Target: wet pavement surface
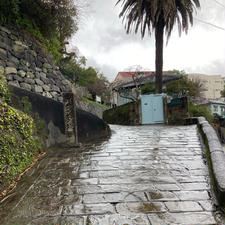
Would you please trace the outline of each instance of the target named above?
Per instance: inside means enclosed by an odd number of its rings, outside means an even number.
[[[208,170],[195,125],[182,127],[155,126],[140,126],[130,127],[113,125],[112,130],[112,136],[107,140],[102,140],[95,143],[85,145],[80,148],[56,148],[51,151],[32,169],[25,175],[17,187],[0,205],[0,225],[48,225],[52,224],[57,225],[165,225],[172,224],[207,225],[217,224],[214,215],[215,214]]]

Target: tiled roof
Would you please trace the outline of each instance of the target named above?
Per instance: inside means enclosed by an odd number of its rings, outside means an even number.
[[[118,75],[120,75],[124,77],[130,77],[135,75],[135,76],[141,73],[146,76],[149,76],[153,74],[155,72],[151,71],[141,71],[137,72],[119,72]]]
[[[142,74],[146,76],[149,76],[155,73],[155,71],[138,71],[136,72],[133,71],[129,72],[119,72],[117,76],[120,75],[123,77],[130,77],[134,75],[136,76],[137,75]],[[169,73],[167,71],[163,71],[163,74]]]
[[[138,85],[143,85],[147,83],[154,83],[155,81],[155,76],[154,74],[151,76],[141,77],[141,78],[137,80]],[[167,74],[162,76],[162,82],[165,83],[169,82],[173,80],[181,79],[184,76],[180,75],[176,75],[170,74],[172,75]],[[114,90],[118,90],[122,88],[122,89],[127,88],[132,88],[136,86],[137,85],[133,82],[135,81],[131,81],[126,83],[120,84],[118,85],[113,88]]]

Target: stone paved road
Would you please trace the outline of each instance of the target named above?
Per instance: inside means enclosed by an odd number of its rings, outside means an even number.
[[[202,156],[202,151],[197,132],[196,126],[179,127],[151,126],[128,127],[124,126],[111,126],[113,133],[109,140],[85,146],[81,149],[56,149],[38,164],[38,168],[30,171],[23,179],[16,189],[0,206],[0,224],[9,225],[47,225],[51,224],[58,225],[142,225],[206,224],[217,224],[213,216],[214,212],[212,205],[208,171]]]

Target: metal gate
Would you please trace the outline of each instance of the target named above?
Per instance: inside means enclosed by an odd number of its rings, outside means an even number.
[[[152,94],[150,95],[142,95],[141,98],[142,117],[142,124],[149,124],[164,123],[164,119],[163,100],[163,95],[159,94]]]

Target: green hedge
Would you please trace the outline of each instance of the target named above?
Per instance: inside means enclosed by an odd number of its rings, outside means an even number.
[[[130,105],[128,104],[127,104],[111,109],[107,110],[103,112],[103,119],[106,123],[111,124],[129,125],[131,125],[130,116]]]
[[[190,116],[193,117],[198,117],[202,116],[206,118],[206,119],[209,123],[213,123],[214,117],[211,113],[209,109],[205,107],[201,106],[198,106],[191,102],[189,104],[189,108]]]

